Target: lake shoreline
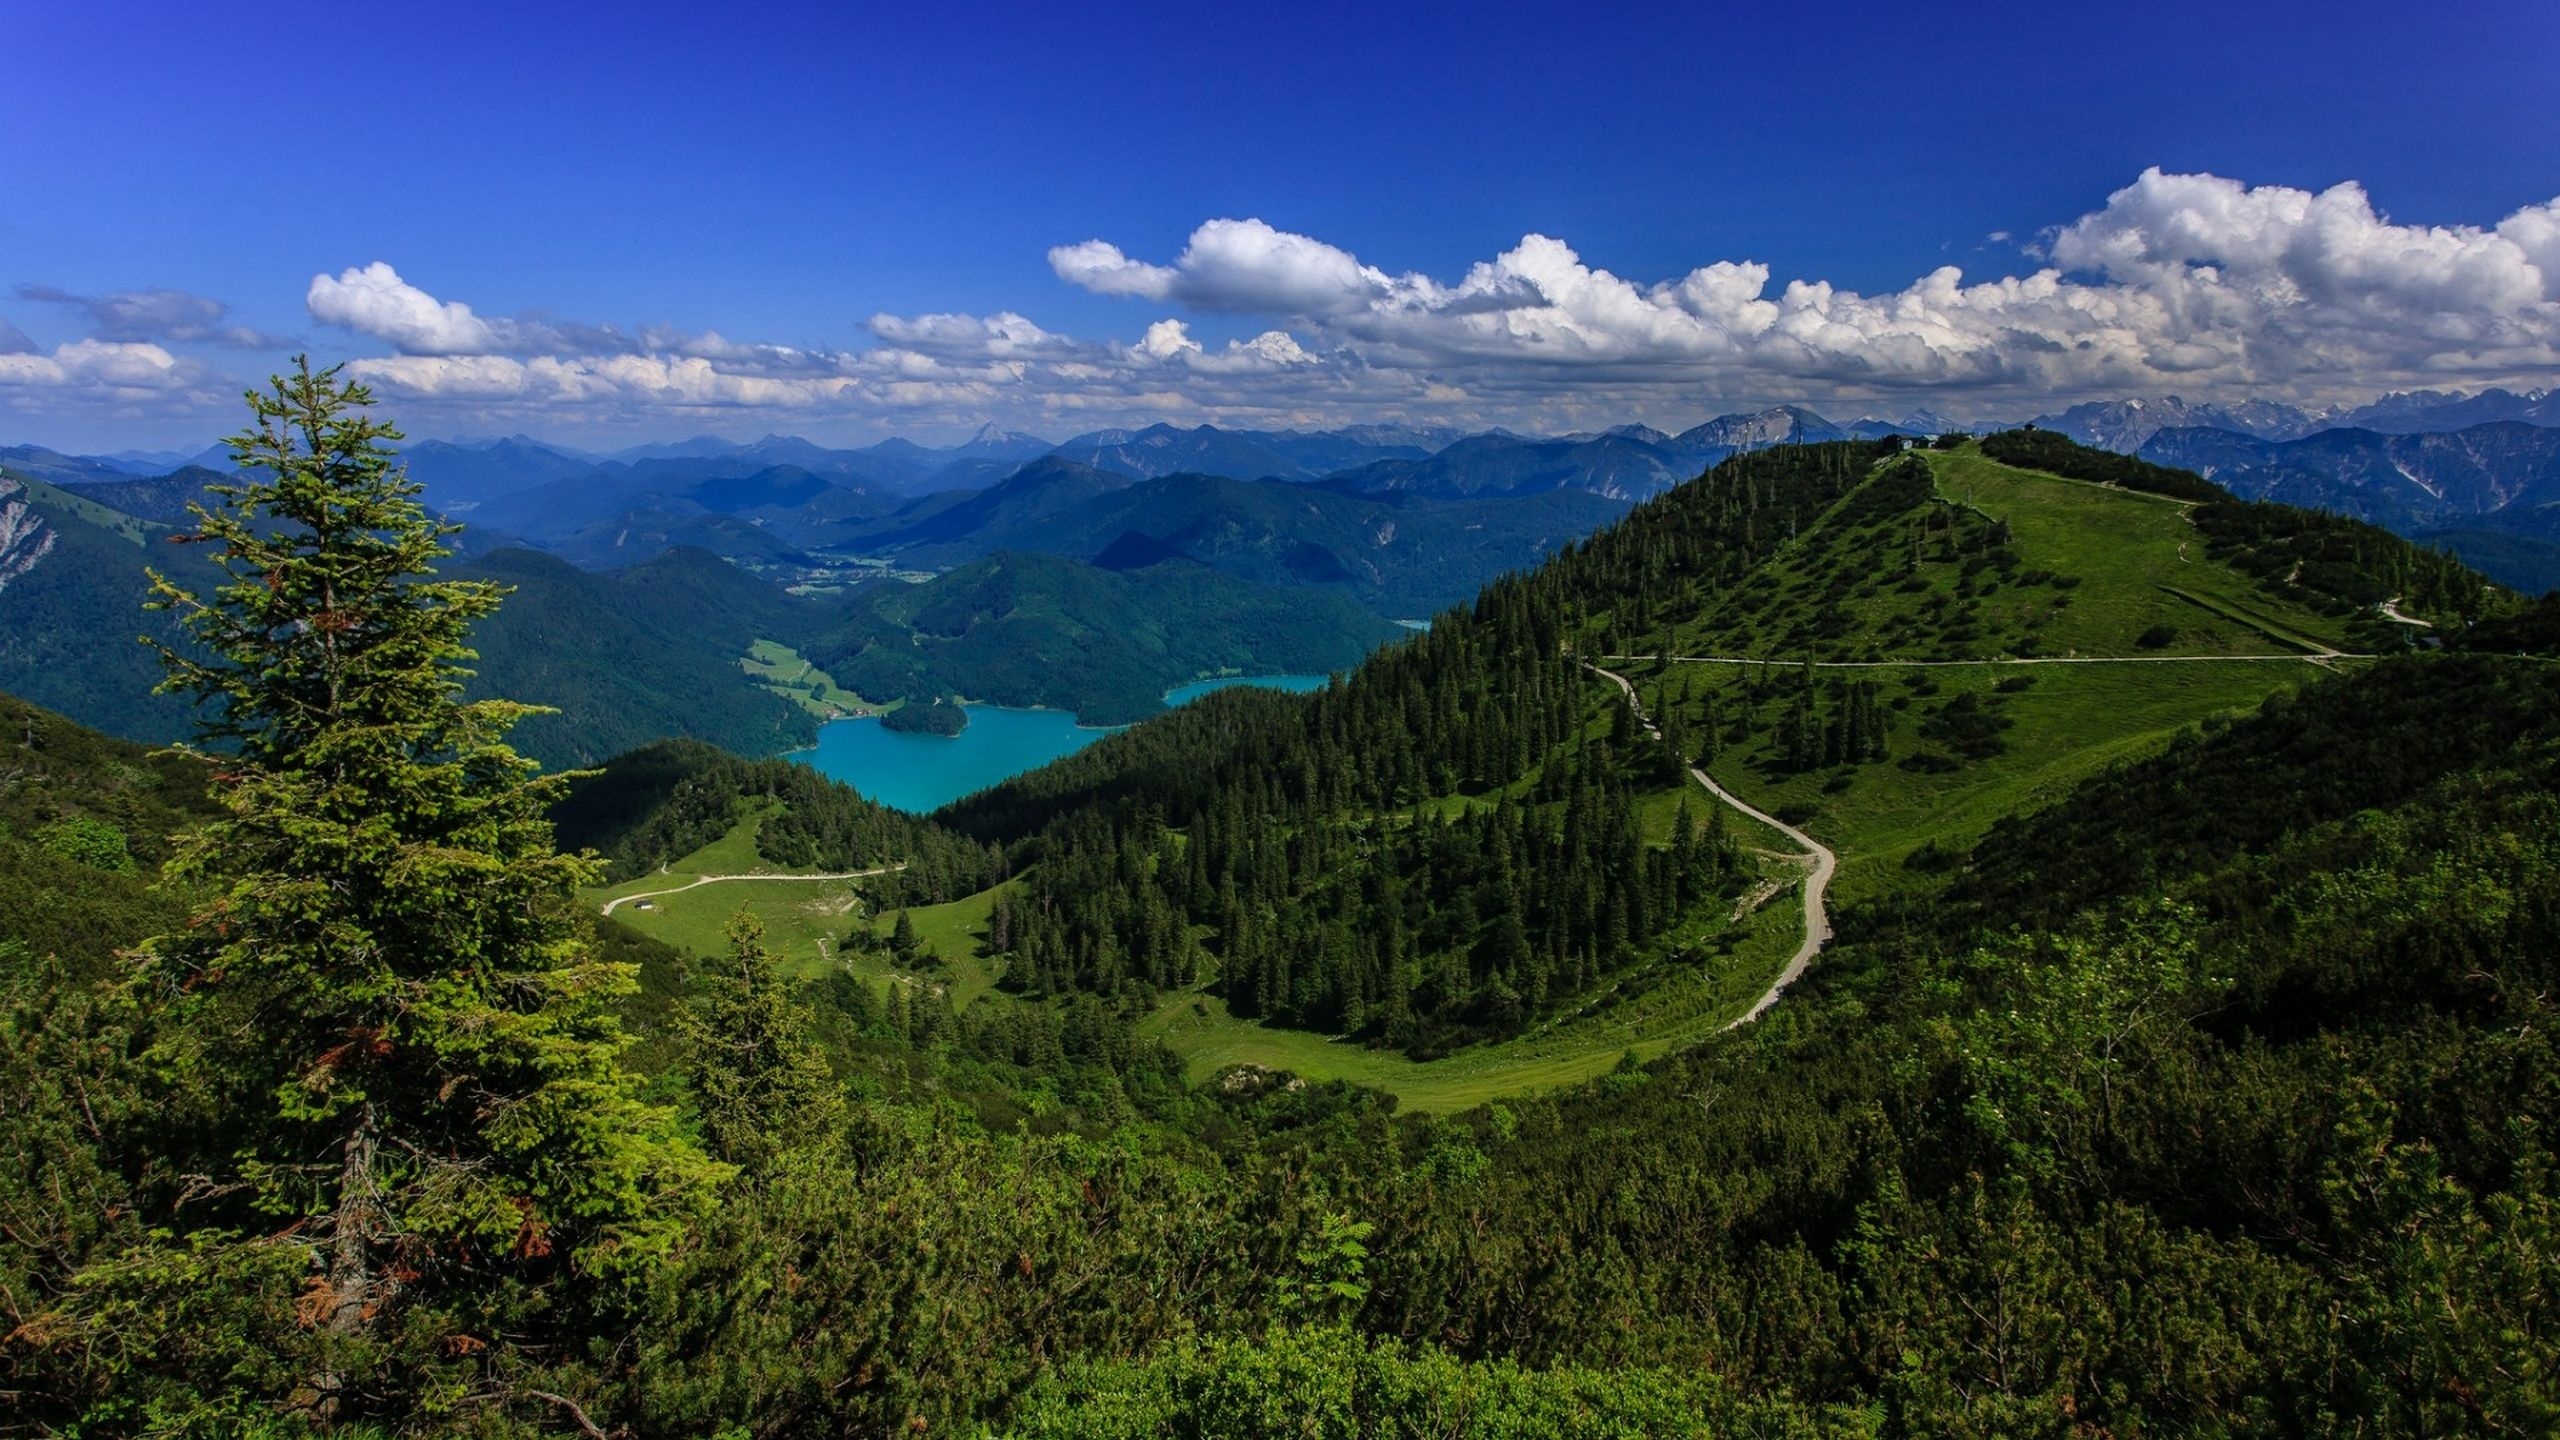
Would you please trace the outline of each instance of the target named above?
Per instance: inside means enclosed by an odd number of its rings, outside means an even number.
[[[894,731],[881,724],[879,715],[824,720],[814,744],[783,752],[784,757],[849,786],[879,803],[921,815],[1074,753],[1129,725],[1086,725],[1062,707],[964,704],[970,723],[957,735]],[[1331,675],[1274,674],[1207,677],[1170,688],[1163,695],[1168,711],[1216,690],[1244,686],[1308,693],[1328,685]]]

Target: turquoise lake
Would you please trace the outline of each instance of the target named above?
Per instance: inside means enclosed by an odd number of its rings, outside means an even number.
[[[1079,727],[1070,712],[968,705],[969,724],[957,738],[888,731],[875,719],[836,720],[822,725],[816,745],[790,756],[884,804],[919,814],[1070,754],[1112,732],[1112,727]],[[1166,693],[1167,705],[1179,705],[1209,692],[1240,684],[1302,693],[1322,688],[1327,676],[1290,674],[1199,680]]]

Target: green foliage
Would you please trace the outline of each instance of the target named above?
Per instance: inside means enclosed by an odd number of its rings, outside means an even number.
[[[1347,1214],[1337,1213],[1321,1216],[1317,1228],[1296,1251],[1297,1273],[1283,1281],[1279,1299],[1283,1311],[1311,1319],[1353,1312],[1369,1292],[1363,1278],[1368,1251],[1365,1242],[1376,1228],[1368,1222],[1356,1220]]]
[[[543,1288],[639,1270],[678,1241],[723,1171],[676,1137],[617,1063],[624,1040],[610,1008],[632,977],[591,954],[572,905],[592,866],[554,851],[544,809],[557,795],[501,738],[523,706],[458,700],[464,634],[500,601],[494,586],[423,578],[446,552],[384,445],[397,433],[364,415],[368,394],[305,366],[250,399],[255,425],[231,443],[244,469],[192,532],[226,578],[207,599],[164,581],[160,598],[204,645],[201,659],[169,651],[169,688],[209,704],[204,731],[233,751],[215,778],[222,815],[183,838],[171,872],[210,897],[184,926],[145,944],[132,985],[153,1026],[146,1063],[176,1122],[154,1137],[173,1172],[197,1176],[165,1230],[121,1257],[94,1262],[67,1314],[88,1354],[129,1377],[238,1387],[336,1419],[460,1403],[452,1359],[492,1351],[499,1327],[525,1326]],[[277,1361],[244,1377],[199,1369],[185,1345],[135,1344],[137,1316],[163,1309],[183,1325],[209,1275],[238,1275],[212,1288],[248,1308],[201,1322],[236,1347],[273,1343]],[[285,1340],[275,1294],[297,1285]]]
[[[1464,1186],[1388,1185],[1363,1208],[1378,1221],[1363,1326],[1544,1364],[1623,1364],[1695,1344],[1746,1392],[1884,1402],[1892,1434],[2268,1433],[2532,1432],[2551,1402],[2545,1129],[2560,1112],[2560,1055],[2546,1034],[2560,916],[2560,717],[2539,666],[2403,662],[2311,690],[2271,712],[2086,785],[2034,822],[1978,846],[1972,865],[2003,877],[2001,905],[1896,900],[1846,910],[1825,960],[1749,1038],[1654,1065],[1647,1085],[1519,1106],[1517,1131]],[[2054,886],[2025,937],[1997,938],[2042,875]],[[2406,745],[2411,734],[2446,735],[2446,751]],[[1583,1177],[1612,1177],[1602,1202]]]
[[[2146,892],[2166,873],[2266,850],[2316,819],[2405,802],[2414,793],[2552,732],[2560,717],[2560,678],[2545,667],[2479,656],[2403,660],[2346,677],[2316,695],[2279,695],[2222,734],[2191,733],[2160,756],[2122,765],[2090,781],[2079,802],[2002,822],[1974,852],[1967,875],[1950,897],[1967,923],[2053,929],[2087,907]]]
[[[741,754],[764,755],[809,744],[818,721],[804,708],[763,688],[738,662],[756,640],[769,636],[803,637],[821,622],[816,607],[705,551],[680,549],[609,574],[582,571],[555,557],[515,549],[480,556],[457,568],[460,575],[506,587],[513,600],[475,623],[468,640],[479,655],[464,694],[472,698],[505,697],[546,708],[527,715],[517,735],[523,751],[552,768],[593,765],[612,755],[671,736],[689,737]]]
[[[882,1434],[955,1430],[1033,1382],[1054,1355],[1125,1353],[1196,1325],[1223,1325],[1242,1303],[1259,1303],[1299,1226],[1295,1206],[1138,1143],[968,1135],[928,1109],[860,1109],[847,1141],[788,1161],[726,1203],[654,1284],[614,1402],[650,1433],[704,1433],[731,1423],[765,1434]]]
[[[935,697],[930,700],[910,703],[887,712],[880,721],[885,728],[898,732],[955,736],[962,732],[968,723],[965,708],[947,698]]]
[[[603,851],[609,877],[625,881],[711,845],[762,808],[753,836],[755,857],[778,867],[836,873],[903,865],[902,871],[873,883],[890,897],[937,902],[972,893],[1004,878],[1003,855],[920,818],[867,800],[852,789],[792,760],[738,760],[686,742],[663,742],[617,758],[597,772],[572,777],[553,810],[564,844]]]
[[[1973,963],[2014,973],[2017,996],[2008,1008],[1985,1009],[1966,1028],[1961,1041],[1965,1083],[1971,1092],[1967,1118],[2007,1164],[2049,1180],[2063,1156],[2093,1153],[2089,1132],[2112,1129],[2123,1096],[2161,1061],[2158,1051],[2221,1002],[2230,981],[2204,973],[2194,936],[2195,914],[2176,906],[2138,907],[2100,938],[2074,933],[2041,945],[2016,944]]]
[[[2507,615],[2492,617],[2453,638],[2452,647],[2490,653],[2560,656],[2560,594],[2547,594]]]
[[[2091,545],[2063,584],[2032,508],[1994,516],[1942,501],[1915,464],[1994,483],[1980,457],[1795,446],[1732,463],[1313,698],[1225,694],[945,814],[961,833],[880,811],[798,767],[654,746],[562,798],[499,742],[509,709],[455,703],[457,648],[485,592],[420,577],[433,546],[355,414],[331,410],[270,468],[212,610],[240,621],[184,676],[232,699],[236,754],[219,768],[125,751],[40,712],[1,711],[0,1085],[0,1428],[75,1434],[1947,1435],[2548,1434],[2560,1420],[2560,1210],[2549,1159],[2560,1081],[2560,677],[2539,661],[2465,652],[2350,667],[2148,754],[2002,794],[2003,824],[1930,817],[1928,856],[1843,899],[1822,960],[1754,1025],[1559,1092],[1447,1116],[1404,1116],[1380,1093],[1241,1067],[1199,1092],[1153,1035],[1163,986],[1213,983],[1272,1020],[1443,1041],[1534,1024],[1581,947],[1673,964],[1727,909],[1729,839],[1662,789],[1702,752],[1797,801],[1842,805],[2080,738],[2038,733],[2088,683],[2077,670],[1832,675],[1787,659],[1707,683],[1633,664],[1664,745],[1576,664],[1576,649],[1654,651],[1714,605],[1775,635],[1935,611],[1930,643],[1993,643],[2106,606],[2118,647],[2163,613],[2218,639],[2318,622],[2331,528],[2268,519],[2191,601],[2122,582],[2130,562]],[[788,973],[751,925],[696,958],[573,913],[591,867],[553,853],[543,807],[628,874],[702,850],[813,869],[911,862],[859,935],[886,948]],[[2143,527],[2125,546],[2155,560],[2204,528],[2181,507],[2011,474]],[[2451,650],[2534,650],[2547,616],[2444,625]],[[37,836],[128,837],[131,873],[65,859]],[[155,930],[137,984],[98,983],[112,950]],[[739,1172],[707,1206],[718,1165],[672,1137],[677,1111]],[[269,403],[311,412],[355,397],[308,376]],[[164,827],[188,830],[165,889],[145,893]],[[1377,1017],[1387,975],[1409,980],[1403,1032]],[[1586,975],[1596,1007],[1650,971]],[[209,825],[180,797],[219,773]]]
[[[2257,578],[2269,591],[2337,613],[2370,609],[2397,599],[2406,612],[2441,622],[2465,624],[2507,612],[2515,599],[2445,552],[2423,548],[2370,524],[2342,516],[2276,504],[2223,501],[2198,507],[2193,518],[2211,557]],[[2408,627],[2368,618],[2361,633],[2361,644],[2380,651],[2407,645]]]
[[[135,867],[124,832],[105,822],[83,816],[54,821],[37,830],[34,837],[36,844],[55,855],[93,869],[119,873],[132,873]]]
[[[764,945],[762,924],[743,911],[732,923],[730,955],[706,968],[701,1009],[679,1011],[691,1053],[690,1072],[707,1147],[719,1158],[757,1173],[784,1153],[807,1146],[838,1124],[841,1099],[824,1059],[808,1041],[812,1020]]]
[[[2162,466],[2127,455],[2081,445],[2058,433],[2031,427],[1988,434],[1979,442],[1982,453],[2004,464],[2190,502],[2207,503],[2232,500],[2231,493],[2192,472]]]
[[[2479,575],[2447,554],[2415,545],[2373,525],[2339,515],[2282,505],[2240,501],[2221,487],[2190,472],[2078,444],[2059,434],[2030,427],[1984,437],[1981,453],[2007,464],[2194,503],[2193,520],[2212,558],[2254,576],[2271,591],[2343,613],[2400,597],[2410,613],[2469,622],[2503,609],[2508,602]],[[2364,642],[2392,649],[2405,643],[2405,633],[2385,628],[2365,631]]]
[[[1226,1339],[1184,1345],[1142,1362],[1072,1364],[1034,1389],[1002,1435],[1070,1440],[1253,1440],[1284,1435],[1314,1440],[1633,1440],[1637,1437],[1848,1437],[1874,1434],[1871,1417],[1840,1410],[1807,1413],[1782,1404],[1743,1402],[1712,1376],[1661,1368],[1529,1370],[1508,1361],[1468,1362],[1437,1348],[1370,1339],[1340,1327],[1287,1327],[1256,1340]]]
[[[186,897],[152,888],[152,873],[170,852],[167,835],[213,812],[204,795],[206,769],[193,759],[115,741],[10,697],[0,696],[0,898],[0,944],[18,942],[35,960],[58,959],[67,974],[86,981],[109,971],[116,949],[179,920]]]

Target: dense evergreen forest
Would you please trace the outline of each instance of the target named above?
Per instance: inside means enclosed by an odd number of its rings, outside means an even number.
[[[952,734],[966,723],[956,706],[931,704],[952,695],[992,704],[1071,709],[1085,725],[1120,725],[1161,713],[1165,691],[1203,676],[1224,673],[1325,673],[1355,665],[1370,649],[1400,633],[1389,623],[1336,593],[1250,583],[1178,557],[1109,570],[1046,553],[1006,551],[971,562],[920,585],[880,584],[856,591],[805,645],[808,655],[845,687],[873,700],[915,702],[892,713],[890,723]]]
[[[1643,597],[1682,582],[1710,585],[1757,562],[1864,478],[1886,446],[1790,446],[1728,461],[1713,484],[1676,489],[1531,575],[1494,582],[1477,601],[1306,702],[1242,696],[1094,746],[1083,755],[955,807],[942,818],[968,833],[1021,835],[1044,815],[1058,816],[1012,848],[1025,893],[1006,908],[1010,984],[1033,995],[1187,985],[1209,969],[1234,1013],[1393,1045],[1423,1059],[1476,1040],[1512,1035],[1578,1000],[1638,957],[1661,953],[1705,896],[1727,893],[1738,877],[1720,808],[1702,817],[1683,804],[1671,834],[1648,844],[1635,802],[1644,793],[1686,788],[1684,738],[1647,736],[1583,666],[1579,631],[1588,618],[1618,613],[1640,630],[1653,612]]]
[[[981,889],[1004,877],[1003,854],[898,810],[876,804],[805,766],[785,760],[743,760],[696,741],[661,741],[618,758],[609,768],[575,780],[552,812],[561,844],[599,854],[611,879],[629,879],[718,840],[754,812],[770,810],[755,829],[756,854],[774,866],[842,872],[902,865],[901,874],[882,883],[889,894],[939,900]]]
[[[464,636],[499,596],[434,574],[443,551],[356,389],[308,372],[277,381],[241,442],[276,477],[198,522],[211,563],[160,592],[200,648],[166,657],[183,692],[214,698],[218,765],[113,742],[27,704],[0,710],[0,1435],[2000,1436],[2550,1434],[2560,1412],[2560,1215],[2547,1138],[2560,1118],[2560,691],[2549,603],[2441,630],[2445,650],[2355,664],[2093,775],[1839,910],[1822,961],[1757,1024],[1581,1087],[1412,1116],[1379,1091],[1242,1070],[1202,1088],[1137,1024],[1134,995],[1212,970],[1241,1011],[1426,1052],[1506,1033],[1726,899],[1737,847],[1676,770],[1738,727],[1791,726],[1806,764],[1874,764],[1882,691],[1779,663],[1751,707],[1645,734],[1583,660],[1655,641],[1847,500],[1902,538],[1889,446],[1791,446],[1734,459],[1308,698],[1229,691],[924,821],[878,808],[798,767],[658,744],[575,786],[537,776],[503,742],[515,708],[458,697]],[[590,893],[749,825],[758,856],[802,869],[907,864],[879,893],[891,905],[995,892],[1013,1000],[788,968],[743,914],[716,954],[678,953],[595,915]],[[1930,713],[1947,756],[2000,740],[1997,692]],[[1954,516],[1941,540],[1995,575],[2002,536]],[[2402,562],[2347,539],[2351,572]]]

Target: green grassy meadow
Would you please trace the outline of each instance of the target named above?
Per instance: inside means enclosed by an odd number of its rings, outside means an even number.
[[[767,690],[823,719],[870,714],[892,707],[873,702],[837,684],[829,674],[788,646],[769,639],[756,640],[740,665]]]

